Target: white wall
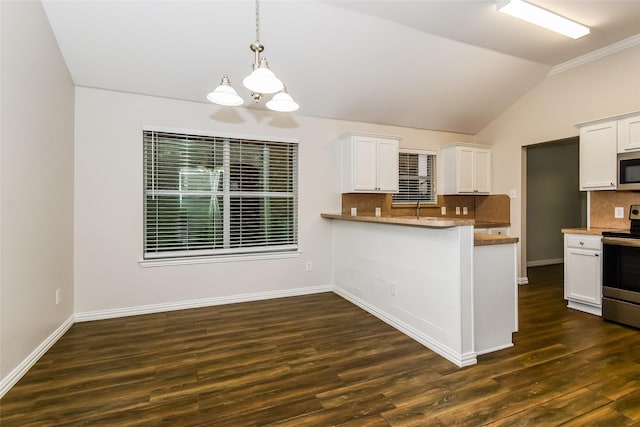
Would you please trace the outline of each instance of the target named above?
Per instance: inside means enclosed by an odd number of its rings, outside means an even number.
[[[74,90],[72,81],[61,56],[40,2],[1,1],[0,5],[1,15],[1,38],[0,219],[0,379],[4,380],[44,341],[73,315],[73,128]],[[55,305],[55,289],[62,291],[62,303]]]
[[[339,169],[336,154],[336,140],[342,133],[353,130],[404,136],[403,146],[415,148],[436,148],[442,144],[458,140],[471,140],[471,136],[266,112],[253,109],[221,107],[206,103],[197,103],[86,88],[76,88],[75,197],[75,272],[76,312],[83,316],[102,311],[266,292],[276,292],[327,285],[333,282],[331,229],[329,220],[320,218],[320,212],[340,212]],[[298,258],[142,268],[138,263],[142,256],[143,217],[142,176],[142,125],[153,125],[259,136],[296,138],[300,140],[299,163],[299,240],[302,256]],[[305,272],[305,261],[313,261],[313,272]]]
[[[479,133],[476,138],[477,143],[493,144],[493,192],[498,193],[507,193],[511,189],[517,189],[520,197],[522,193],[522,147],[530,144],[561,139],[578,135],[578,130],[574,125],[581,122],[631,111],[640,110],[640,85],[637,80],[640,73],[640,47],[636,46],[598,60],[547,78],[509,108]],[[511,232],[518,236],[522,236],[522,198],[511,199]],[[520,277],[526,277],[526,260],[520,259]]]

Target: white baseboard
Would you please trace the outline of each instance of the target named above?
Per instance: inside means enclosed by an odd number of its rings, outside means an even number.
[[[512,343],[508,344],[506,344],[501,346],[497,346],[492,348],[481,350],[483,351],[477,351],[476,354],[479,355],[487,354],[492,352],[499,351],[504,349],[513,347],[515,345]]]
[[[67,331],[74,323],[74,316],[73,314],[64,322],[30,354],[6,376],[0,381],[0,399],[29,371],[29,369],[67,332]]]
[[[554,259],[548,259],[544,260],[528,261],[527,263],[527,267],[533,267],[551,265],[557,264],[561,264],[565,261],[564,260],[563,258],[558,258]]]
[[[310,287],[289,289],[276,291],[271,291],[237,295],[183,301],[122,308],[75,313],[75,322],[81,322],[146,314],[180,310],[203,307],[263,300],[320,293],[333,291],[333,285],[322,285]]]
[[[602,306],[593,305],[588,303],[583,303],[578,301],[568,300],[567,303],[567,307],[573,309],[577,310],[594,315],[598,316],[602,316]]]
[[[333,292],[366,311],[408,336],[441,356],[458,366],[463,367],[473,365],[477,363],[476,352],[461,354],[445,346],[407,324],[359,298],[345,290],[335,287]]]

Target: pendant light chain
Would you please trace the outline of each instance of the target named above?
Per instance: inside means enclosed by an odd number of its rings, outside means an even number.
[[[260,41],[259,24],[259,0],[257,0],[255,1],[256,9],[256,41],[259,45]]]

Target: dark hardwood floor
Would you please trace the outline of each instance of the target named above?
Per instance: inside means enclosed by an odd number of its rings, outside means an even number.
[[[640,425],[640,331],[565,308],[561,278],[547,277],[520,288],[520,331],[514,335],[515,347],[479,357],[479,364],[461,369],[332,293],[114,319],[76,324],[0,402],[0,426],[18,426],[103,425],[126,426],[173,425],[184,426],[238,426],[271,425],[294,426],[459,426]]]

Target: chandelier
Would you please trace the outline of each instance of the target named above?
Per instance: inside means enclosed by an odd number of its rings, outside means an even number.
[[[287,112],[295,111],[300,107],[288,93],[286,88],[270,69],[266,58],[262,58],[261,54],[264,50],[264,45],[260,44],[259,23],[259,1],[255,0],[256,20],[256,41],[249,46],[254,55],[254,59],[253,70],[251,74],[244,78],[242,82],[245,87],[251,91],[251,96],[255,103],[259,103],[264,95],[271,94],[276,94],[266,103],[266,107],[274,111]],[[228,106],[238,106],[244,104],[244,100],[238,94],[231,85],[232,82],[227,75],[224,75],[219,86],[207,95],[207,99],[211,102],[219,105]]]

